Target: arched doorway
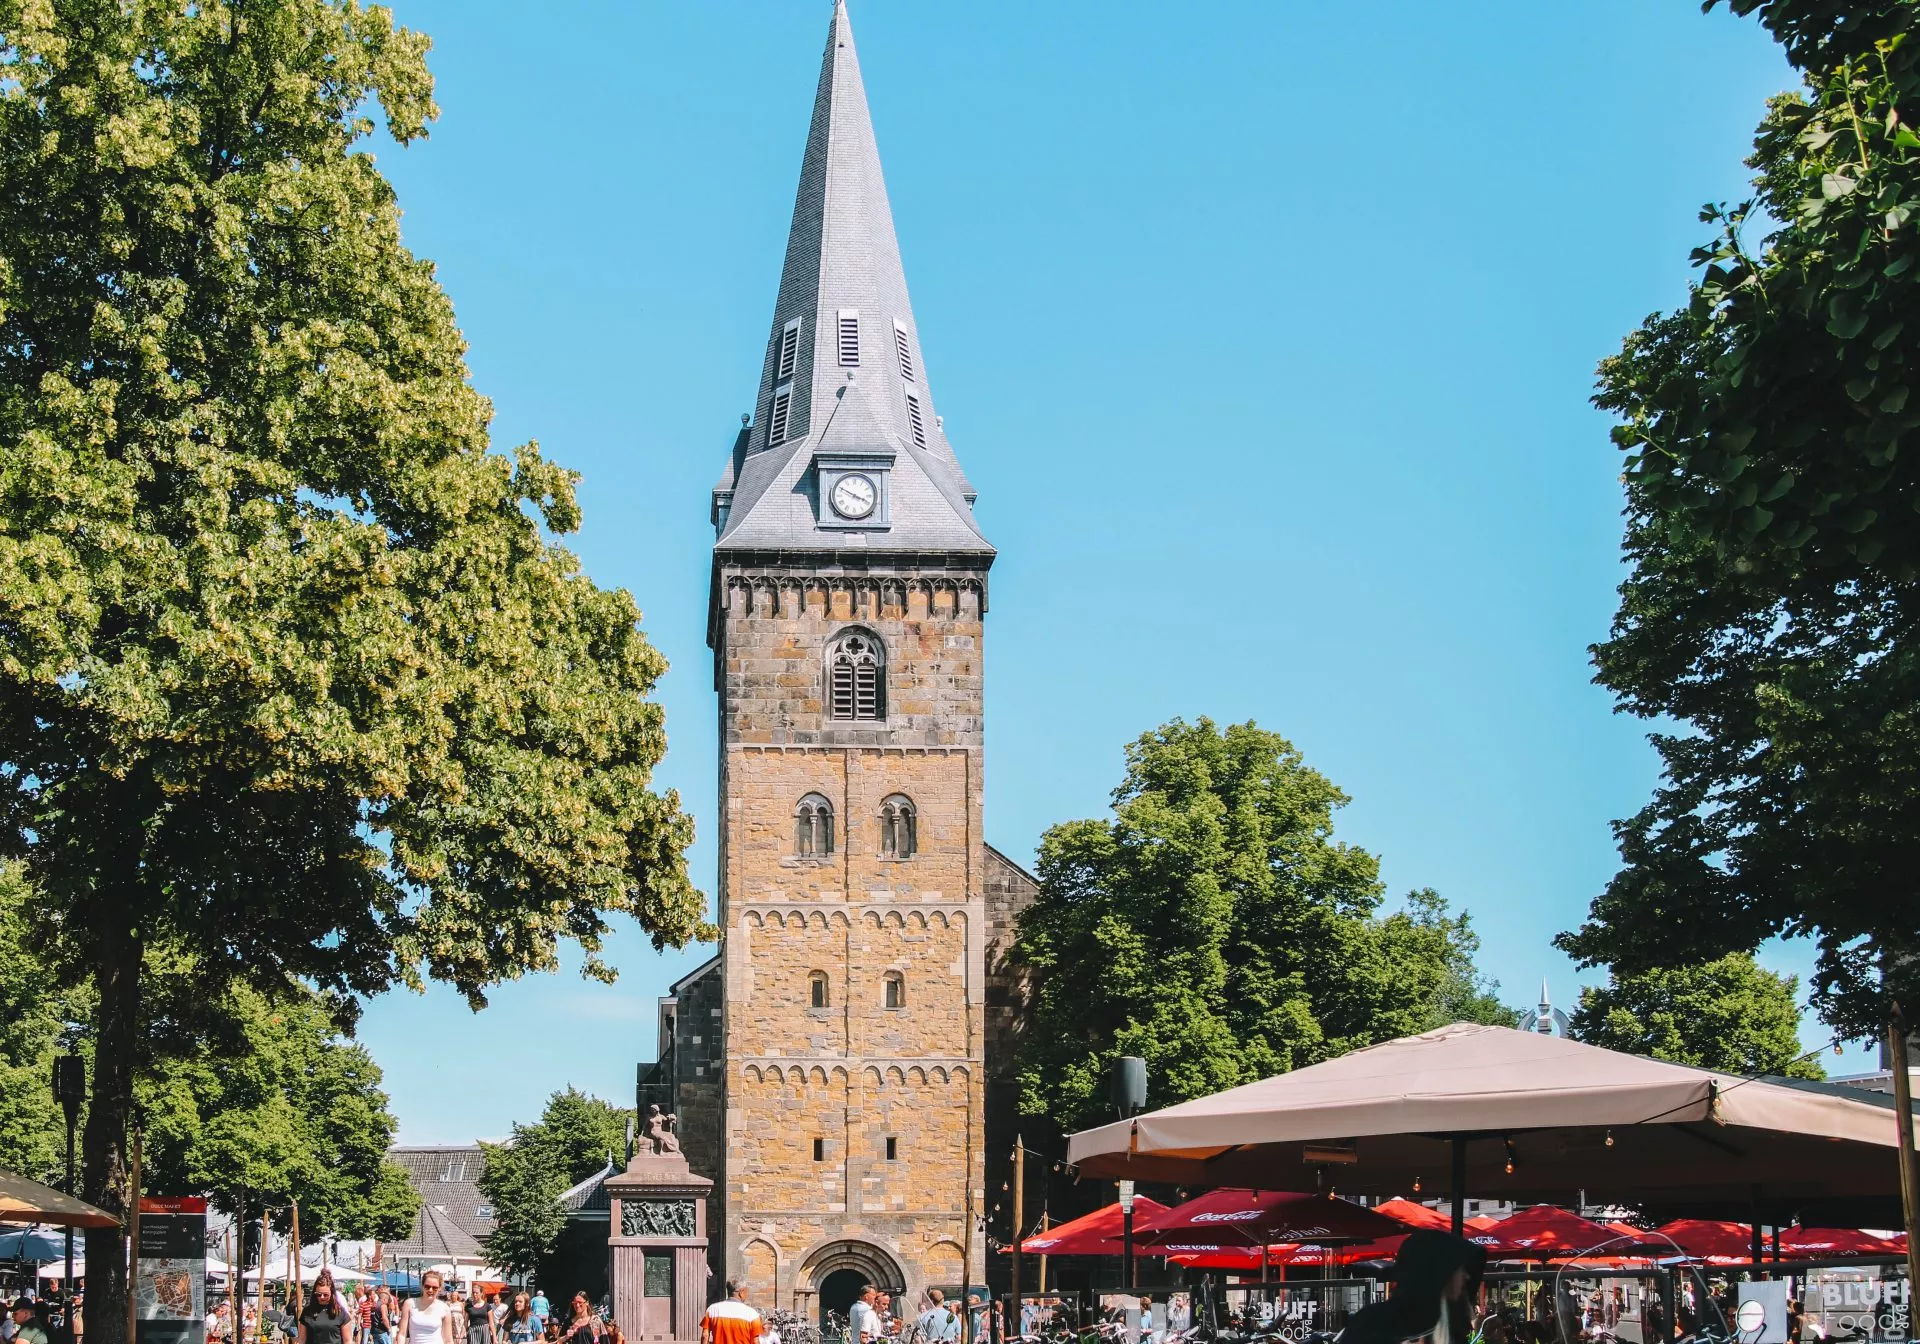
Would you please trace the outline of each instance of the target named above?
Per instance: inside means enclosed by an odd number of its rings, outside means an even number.
[[[868,1280],[862,1271],[850,1268],[841,1268],[830,1272],[819,1282],[818,1301],[820,1325],[825,1326],[831,1316],[847,1317],[852,1305],[864,1288]]]
[[[835,1312],[845,1316],[864,1285],[869,1283],[896,1296],[905,1292],[907,1286],[903,1270],[893,1255],[872,1243],[853,1240],[838,1240],[821,1245],[805,1258],[798,1275],[799,1281],[809,1285],[815,1298],[818,1318],[824,1325],[828,1313]]]

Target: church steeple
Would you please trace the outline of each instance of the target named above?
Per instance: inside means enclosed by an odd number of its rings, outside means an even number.
[[[718,552],[821,550],[993,555],[972,517],[973,493],[949,445],[932,401],[845,2],[837,0],[830,27],[753,420],[741,433],[713,499]]]

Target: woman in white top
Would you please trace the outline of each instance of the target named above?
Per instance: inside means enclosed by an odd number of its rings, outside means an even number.
[[[449,1302],[440,1297],[444,1281],[437,1271],[430,1270],[421,1277],[421,1292],[420,1297],[407,1299],[401,1309],[397,1344],[453,1344],[454,1328],[450,1320],[454,1310]]]

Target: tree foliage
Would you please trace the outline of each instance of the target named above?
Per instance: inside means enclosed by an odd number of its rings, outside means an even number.
[[[1755,139],[1756,196],[1742,205],[1705,211],[1721,235],[1694,255],[1703,269],[1684,308],[1650,318],[1601,369],[1598,404],[1621,417],[1613,437],[1625,453],[1628,578],[1609,640],[1595,648],[1599,676],[1629,712],[1678,726],[1654,736],[1665,776],[1649,806],[1616,826],[1624,867],[1562,946],[1586,963],[1607,962],[1629,976],[1670,964],[1709,963],[1780,934],[1818,940],[1812,998],[1824,1019],[1856,1037],[1883,1030],[1890,1001],[1920,992],[1920,825],[1920,660],[1914,621],[1920,609],[1920,459],[1911,452],[1920,399],[1912,396],[1920,290],[1914,211],[1920,199],[1920,138],[1907,120],[1920,103],[1920,5],[1913,0],[1735,0],[1737,13],[1757,13],[1803,75],[1801,91],[1774,99]]]
[[[1512,1022],[1471,966],[1477,943],[1465,914],[1453,918],[1437,893],[1415,891],[1403,909],[1383,916],[1377,859],[1333,838],[1333,813],[1347,798],[1284,739],[1250,723],[1219,729],[1205,718],[1192,724],[1176,719],[1131,743],[1111,819],[1072,821],[1048,830],[1037,863],[1040,895],[1022,917],[1014,955],[1032,977],[1033,1008],[1020,1059],[1021,1107],[1070,1129],[1106,1115],[1105,1078],[1114,1057],[1135,1054],[1148,1060],[1151,1103],[1168,1104],[1325,1059],[1356,1048],[1436,1026],[1456,1010],[1483,1019]]]
[[[50,975],[95,993],[95,1093],[85,1141],[87,1197],[117,1210],[124,1199],[124,1142],[138,1063],[166,1052],[145,1030],[207,1031],[238,981],[279,1002],[316,987],[344,1021],[357,997],[438,978],[479,1006],[489,983],[556,965],[560,939],[579,944],[594,975],[609,912],[629,913],[663,945],[701,934],[703,905],[683,866],[692,827],[673,795],[649,787],[666,738],[651,692],[664,663],[640,632],[631,596],[595,587],[552,537],[579,525],[574,477],[525,444],[510,457],[489,450],[489,404],[469,385],[462,338],[431,266],[405,249],[393,192],[362,145],[377,111],[400,146],[422,137],[435,114],[424,39],[356,0],[211,0],[189,5],[0,0],[0,524],[0,847],[25,860],[34,881],[24,918]],[[90,1287],[104,1344],[119,1344],[123,1257],[112,1230],[89,1237]],[[148,1011],[148,950],[193,958],[195,993]]]
[[[489,1261],[510,1273],[535,1276],[541,1283],[561,1283],[552,1266],[566,1223],[566,1212],[557,1199],[567,1189],[602,1170],[610,1160],[618,1161],[624,1153],[628,1126],[635,1114],[569,1087],[552,1094],[539,1122],[515,1125],[511,1138],[503,1144],[483,1144],[485,1163],[478,1185],[495,1209],[495,1228],[484,1241]]]
[[[1799,1037],[1798,978],[1779,975],[1762,968],[1749,953],[1733,953],[1712,962],[1613,976],[1607,986],[1583,988],[1578,1008],[1572,1016],[1572,1036],[1593,1045],[1736,1074],[1768,1074],[1817,1079],[1825,1076],[1817,1056],[1804,1057]]]
[[[152,1194],[208,1194],[218,1208],[237,1215],[270,1204],[284,1227],[288,1200],[299,1201],[304,1236],[399,1239],[410,1232],[419,1201],[402,1170],[384,1159],[396,1129],[378,1069],[363,1047],[341,1037],[320,999],[309,993],[276,1003],[237,983],[217,1012],[200,1015],[221,1029],[211,1036],[183,1030],[183,1023],[149,1022],[143,1035],[166,1046],[144,1059],[134,1086],[145,1129],[143,1187]],[[19,864],[0,864],[0,1090],[8,1120],[0,1129],[0,1165],[57,1184],[64,1166],[64,1116],[49,1087],[54,1053],[76,1052],[92,1075],[92,993],[59,988],[19,943],[26,886]],[[200,981],[193,963],[149,951],[145,978],[164,989],[148,996],[150,1006],[189,996]]]
[[[26,941],[26,926],[20,915],[28,887],[19,864],[0,863],[0,1116],[0,1166],[59,1187],[64,1173],[64,1115],[50,1092],[54,1055],[72,1049],[89,1008],[82,998],[53,984]]]

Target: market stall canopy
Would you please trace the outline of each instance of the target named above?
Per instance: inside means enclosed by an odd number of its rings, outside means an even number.
[[[1267,1190],[1220,1188],[1156,1215],[1143,1225],[1136,1215],[1135,1245],[1202,1241],[1258,1246],[1288,1242],[1364,1241],[1404,1233],[1405,1225],[1353,1202],[1332,1197]]]
[[[1752,1198],[1756,1185],[1774,1206],[1843,1197],[1898,1202],[1897,1138],[1890,1098],[1828,1086],[1734,1077],[1509,1028],[1459,1023],[1071,1136],[1068,1157],[1083,1176],[1306,1191],[1336,1185],[1342,1193],[1391,1195],[1448,1178],[1455,1139],[1464,1144],[1466,1189],[1474,1198],[1541,1199],[1582,1188],[1601,1198],[1670,1204]]]
[[[1687,1256],[1714,1265],[1744,1266],[1752,1262],[1752,1225],[1717,1220],[1683,1219],[1663,1224],[1653,1236],[1669,1241]],[[1861,1256],[1892,1256],[1904,1254],[1904,1247],[1856,1230],[1782,1228],[1780,1235],[1780,1259],[1800,1261]],[[1772,1245],[1770,1237],[1763,1242],[1763,1260],[1771,1261]]]
[[[328,1270],[335,1282],[343,1282],[375,1279],[375,1275],[337,1264],[317,1265],[307,1265],[303,1263],[300,1267],[300,1280],[303,1285],[315,1282],[323,1269]],[[269,1266],[266,1271],[267,1281],[271,1283],[284,1282],[289,1278],[285,1264],[277,1266]],[[261,1269],[255,1268],[244,1273],[241,1277],[245,1282],[256,1283],[261,1279]],[[221,1272],[213,1269],[211,1261],[208,1272]]]
[[[1585,1219],[1565,1209],[1547,1204],[1520,1210],[1485,1230],[1469,1232],[1469,1240],[1485,1248],[1490,1259],[1547,1259],[1582,1255],[1599,1250],[1617,1257],[1643,1247],[1666,1246],[1656,1238],[1649,1240],[1636,1230],[1630,1242],[1611,1227]]]
[[[113,1214],[0,1167],[0,1223],[47,1223],[61,1226],[86,1227],[117,1227],[121,1220]]]
[[[1053,1256],[1064,1255],[1097,1255],[1118,1256],[1123,1253],[1123,1210],[1117,1201],[1091,1213],[1058,1225],[1023,1241],[1020,1247],[1023,1253]],[[1165,1205],[1141,1195],[1134,1200],[1135,1233],[1145,1220],[1167,1211]]]

